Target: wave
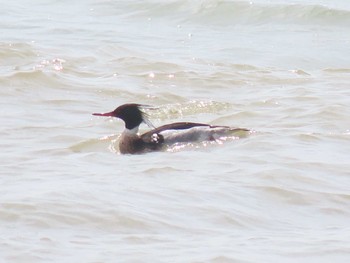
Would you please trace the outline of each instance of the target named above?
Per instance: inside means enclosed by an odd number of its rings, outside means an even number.
[[[193,19],[195,20],[226,24],[238,23],[239,24],[248,24],[281,23],[314,24],[341,25],[346,26],[350,25],[350,11],[346,10],[340,10],[331,8],[321,5],[283,4],[256,4],[249,2],[243,2],[217,1],[214,3],[202,4],[200,9],[194,14]]]
[[[179,23],[196,23],[216,25],[251,24],[280,23],[314,24],[327,25],[350,26],[350,10],[332,8],[324,5],[314,4],[270,4],[254,3],[250,1],[226,1],[222,0],[212,1],[192,1],[178,0],[169,2],[157,1],[138,1],[122,6],[126,9],[124,15],[130,18],[142,18],[146,17],[150,19],[164,17],[170,17]]]

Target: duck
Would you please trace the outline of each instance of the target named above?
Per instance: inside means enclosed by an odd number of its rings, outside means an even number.
[[[214,125],[194,122],[177,122],[155,127],[150,121],[147,114],[142,109],[149,106],[135,103],[128,103],[120,106],[111,112],[103,113],[93,113],[94,116],[115,117],[124,120],[125,128],[119,139],[119,150],[121,154],[137,154],[155,151],[159,151],[167,145],[172,145],[178,143],[200,142],[207,141],[215,141],[225,136],[229,136],[239,131],[249,132],[249,129],[241,128],[235,128],[227,126]],[[152,128],[152,129],[140,135],[139,132],[139,126],[143,123],[145,123]]]

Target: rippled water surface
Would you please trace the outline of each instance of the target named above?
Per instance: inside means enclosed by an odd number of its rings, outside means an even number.
[[[350,3],[344,0],[332,1],[315,0],[309,1],[181,1],[52,1],[23,1],[2,2],[1,15],[0,57],[1,143],[0,262],[295,262],[349,262],[350,258],[350,107]],[[156,106],[146,112],[156,126],[176,121],[191,121],[250,128],[253,132],[247,137],[219,143],[189,144],[171,148],[166,151],[133,156],[119,154],[118,140],[124,124],[119,120],[94,117],[91,113],[109,111],[128,101]]]

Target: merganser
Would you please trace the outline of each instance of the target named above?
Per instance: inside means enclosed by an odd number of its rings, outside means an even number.
[[[105,113],[94,113],[91,115],[100,116],[117,117],[124,121],[125,125],[125,129],[120,138],[119,143],[119,149],[121,154],[134,154],[160,150],[163,146],[181,142],[212,141],[224,136],[228,136],[233,133],[238,131],[249,132],[249,129],[239,128],[234,128],[226,126],[215,126],[208,124],[189,122],[178,122],[165,125],[155,128],[148,119],[147,114],[140,110],[146,105],[132,103],[130,104],[125,104],[118,107],[113,111]],[[153,129],[141,135],[138,134],[139,125],[143,122],[153,128]]]

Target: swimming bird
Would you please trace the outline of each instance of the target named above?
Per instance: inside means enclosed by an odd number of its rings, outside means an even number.
[[[145,105],[133,103],[121,105],[111,112],[103,113],[93,113],[94,116],[116,117],[124,121],[125,125],[125,129],[121,135],[119,142],[119,149],[121,154],[132,154],[143,153],[162,149],[165,145],[169,145],[177,143],[211,141],[216,140],[224,136],[228,136],[233,133],[241,131],[248,132],[248,129],[240,128],[234,128],[227,126],[219,126],[207,124],[191,122],[179,122],[168,124],[155,128],[149,120],[147,114],[141,110]],[[144,122],[153,129],[141,135],[138,132],[140,124]]]

